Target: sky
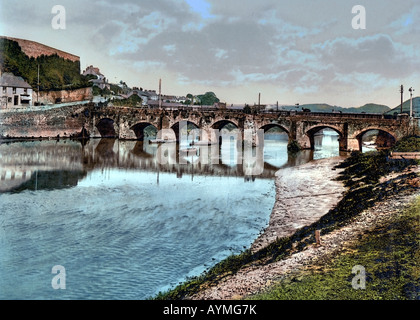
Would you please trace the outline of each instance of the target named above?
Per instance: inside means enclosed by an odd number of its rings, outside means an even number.
[[[404,100],[409,98],[408,87],[420,92],[420,0],[397,1],[393,0],[293,0],[118,0],[70,0],[22,0],[18,1],[0,0],[0,35],[32,40],[80,56],[82,70],[91,65],[97,66],[110,82],[125,81],[128,85],[156,91],[162,78],[162,93],[173,95],[202,94],[211,90],[224,102],[231,104],[256,104],[261,93],[261,104],[325,103],[345,107],[357,107],[371,102],[396,107],[400,102],[400,84],[405,86]],[[357,4],[365,9],[365,21],[361,11],[351,11]],[[60,5],[65,11],[52,11],[54,5]],[[353,28],[364,24],[365,28]],[[64,18],[58,21],[57,14]]]

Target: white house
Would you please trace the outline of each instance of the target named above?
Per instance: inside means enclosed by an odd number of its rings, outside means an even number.
[[[100,72],[100,69],[91,65],[92,66],[87,67],[86,70],[83,71],[82,75],[86,76],[89,75],[96,76],[96,79],[94,79],[88,80],[93,83],[94,86],[97,86],[102,90],[106,88],[109,90],[110,90],[110,85],[107,80],[105,76]]]
[[[16,76],[10,73],[3,73],[0,78],[0,109],[23,107],[21,106],[32,106],[32,97],[33,91],[31,86],[21,77]]]

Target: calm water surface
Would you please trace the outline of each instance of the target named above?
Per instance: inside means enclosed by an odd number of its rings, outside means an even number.
[[[219,164],[201,164],[193,157],[183,164],[158,165],[159,146],[146,142],[107,140],[89,140],[85,146],[75,140],[20,142],[0,144],[0,299],[144,299],[170,288],[189,277],[198,275],[229,255],[239,253],[247,248],[266,226],[275,200],[274,173],[281,167],[302,164],[313,159],[338,155],[338,143],[335,136],[327,135],[316,137],[316,152],[304,152],[294,157],[287,156],[287,138],[283,135],[267,133],[264,148],[264,173],[256,177],[244,176],[242,167],[234,162],[238,152],[235,142],[224,143],[218,151]],[[66,289],[52,289],[52,267],[62,265],[66,272]]]

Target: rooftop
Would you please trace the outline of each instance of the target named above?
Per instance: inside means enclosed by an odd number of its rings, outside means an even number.
[[[5,73],[1,75],[0,80],[0,86],[7,87],[11,87],[26,88],[30,89],[32,88],[22,77],[16,76],[10,73]]]

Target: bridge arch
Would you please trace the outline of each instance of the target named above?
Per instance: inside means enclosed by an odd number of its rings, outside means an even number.
[[[219,120],[214,122],[211,126],[212,129],[220,130],[224,128],[225,126],[230,124],[231,125],[235,126],[238,130],[239,128],[239,124],[235,121],[230,120],[232,119],[222,119],[224,120]]]
[[[273,123],[268,124],[264,125],[259,128],[260,130],[264,130],[264,133],[270,130],[271,129],[275,128],[279,128],[290,137],[290,133],[288,129],[285,127],[279,124]]]
[[[342,150],[346,150],[347,148],[347,140],[343,132],[342,133],[342,128],[337,127],[333,125],[326,124],[322,124],[320,125],[316,125],[308,128],[305,133],[306,138],[304,142],[303,140],[303,146],[306,148],[310,147],[309,148],[313,150],[315,149],[315,135],[322,130],[326,129],[330,129],[334,131],[338,134],[339,138],[338,140],[339,142],[339,149]],[[301,144],[302,146],[302,142],[300,142]]]
[[[358,146],[358,150],[361,151],[363,150],[363,138],[365,134],[371,131],[376,131],[378,132],[376,136],[375,143],[374,143],[377,147],[382,148],[388,148],[394,146],[397,141],[396,134],[390,130],[384,128],[372,127],[368,127],[354,133],[352,138],[357,141]]]
[[[151,126],[151,127],[155,128],[157,134],[158,129],[152,124],[147,122],[140,122],[130,127],[130,130],[134,131],[134,132],[136,136],[137,140],[143,141],[145,136],[145,132],[144,132],[146,128]]]
[[[98,130],[102,138],[115,138],[118,136],[117,135],[114,124],[114,120],[109,118],[101,118],[96,125],[96,127]]]
[[[220,145],[218,146],[222,146],[223,141],[230,141],[236,137],[236,138],[238,142],[243,140],[243,133],[240,129],[239,124],[235,121],[230,120],[232,119],[222,119],[214,122],[211,126],[212,131],[211,134],[211,141],[215,141]],[[223,135],[221,130],[227,126],[234,127],[233,129],[229,130],[231,132],[227,135]],[[233,131],[236,130],[236,132]]]
[[[186,132],[183,132],[183,136],[184,134],[186,135],[187,134],[189,129],[200,129],[199,125],[196,123],[192,121],[188,120],[181,120],[183,121],[176,122],[176,123],[172,125],[170,129],[173,131],[177,141],[180,141],[180,134],[182,130],[186,130]]]

